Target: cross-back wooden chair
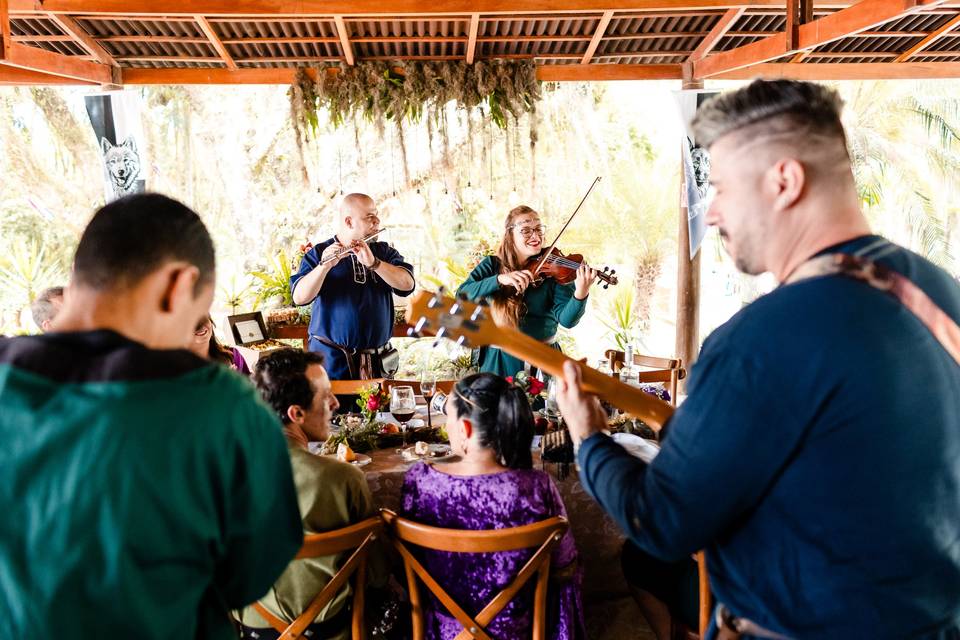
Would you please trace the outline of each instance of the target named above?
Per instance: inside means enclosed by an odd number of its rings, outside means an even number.
[[[381,388],[389,393],[391,388],[398,386],[411,386],[417,394],[421,393],[420,381],[416,380],[407,380],[385,379],[381,384]],[[436,382],[436,391],[449,395],[458,380],[442,380],[438,379]]]
[[[567,519],[558,516],[528,525],[508,529],[473,531],[440,528],[421,524],[401,517],[392,511],[382,508],[381,513],[391,540],[403,559],[405,568],[412,611],[413,640],[424,639],[424,613],[417,580],[424,583],[440,602],[464,628],[454,640],[492,640],[484,629],[516,595],[533,576],[537,574],[533,615],[532,636],[533,640],[544,640],[546,632],[546,599],[552,550],[561,540],[568,527]],[[536,552],[520,570],[512,582],[495,596],[475,617],[471,617],[460,604],[456,603],[428,572],[409,549],[408,544],[431,550],[451,552],[485,553],[537,548]]]
[[[686,377],[686,372],[682,365],[682,360],[643,355],[634,353],[633,360],[633,365],[647,369],[638,373],[638,378],[641,383],[663,382],[667,384],[667,388],[670,394],[670,403],[676,406],[677,400],[677,389],[679,381]],[[605,351],[605,356],[609,361],[614,372],[618,372],[625,362],[625,352],[613,349]]]
[[[364,612],[367,558],[372,545],[382,532],[383,522],[380,517],[374,516],[356,524],[328,532],[304,536],[304,543],[294,560],[336,555],[350,550],[354,551],[343,565],[297,618],[289,624],[275,616],[258,602],[252,606],[275,629],[281,633],[279,640],[295,640],[299,638],[329,602],[337,595],[348,580],[353,576],[353,591],[351,637],[355,640],[365,639]]]
[[[354,395],[358,394],[363,390],[373,385],[383,385],[385,379],[381,378],[361,380],[357,379],[343,380],[331,380],[331,390],[336,395]]]

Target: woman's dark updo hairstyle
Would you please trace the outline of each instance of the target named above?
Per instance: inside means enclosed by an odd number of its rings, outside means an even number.
[[[501,377],[490,373],[478,373],[466,377],[458,382],[451,397],[458,417],[469,419],[477,431],[481,445],[493,449],[498,461],[509,469],[530,469],[533,465],[531,447],[534,431],[534,420],[531,408],[524,391]]]

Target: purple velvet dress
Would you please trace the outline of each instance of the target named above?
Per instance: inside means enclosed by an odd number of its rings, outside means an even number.
[[[478,476],[457,476],[446,474],[422,462],[413,466],[405,475],[402,496],[401,515],[418,522],[438,527],[473,530],[501,529],[524,525],[566,513],[560,494],[549,475],[538,470],[513,470]],[[535,550],[525,550],[485,554],[450,553],[423,550],[418,558],[451,597],[471,615],[476,615],[496,594],[510,583]],[[568,531],[553,552],[551,563],[551,581],[547,604],[547,634],[553,640],[576,640],[586,637],[580,589],[580,572],[569,570],[577,554],[572,534]],[[533,590],[535,580],[531,580],[516,598],[508,604],[487,628],[489,634],[498,640],[517,640],[530,637],[533,608]],[[426,637],[431,640],[448,640],[454,638],[463,628],[431,594],[425,598]],[[554,576],[564,567],[569,577],[555,581]],[[428,595],[427,589],[421,585],[421,594]]]

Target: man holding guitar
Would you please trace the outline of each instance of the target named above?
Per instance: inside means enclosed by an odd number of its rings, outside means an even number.
[[[831,88],[795,81],[758,81],[701,106],[694,123],[697,140],[710,149],[716,194],[706,218],[719,231],[739,269],[750,274],[772,271],[783,285],[742,310],[707,339],[689,380],[689,397],[675,412],[658,456],[648,465],[630,456],[602,432],[607,421],[596,400],[581,388],[581,377],[591,373],[568,361],[557,400],[577,446],[582,483],[642,550],[664,561],[677,561],[706,548],[711,586],[718,604],[712,637],[818,638],[960,638],[960,327],[960,285],[947,273],[916,254],[872,234],[861,211],[840,116],[841,100]]]

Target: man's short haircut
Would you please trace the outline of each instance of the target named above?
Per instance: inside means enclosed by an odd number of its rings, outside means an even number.
[[[55,298],[63,298],[64,288],[60,286],[47,288],[39,294],[31,306],[31,312],[34,323],[40,328],[44,322],[52,320],[56,312],[53,302]]]
[[[839,95],[834,89],[816,83],[788,80],[756,80],[745,87],[714,97],[699,108],[692,124],[697,144],[708,148],[721,138],[733,132],[748,134],[751,139],[775,136],[790,137],[816,145],[814,138],[832,138],[845,143],[845,136],[840,117],[843,104]]]
[[[200,217],[192,210],[180,202],[159,194],[138,194],[124,197],[107,204],[96,212],[83,233],[74,258],[73,277],[76,283],[99,290],[136,285],[145,277],[171,261],[182,261],[198,267],[200,274],[195,293],[204,285],[212,283],[215,269],[215,254],[212,240]]]
[[[290,348],[277,351],[266,355],[258,361],[252,380],[264,400],[285,426],[291,422],[286,412],[290,406],[297,405],[307,409],[311,407],[315,391],[306,375],[307,367],[316,364],[323,365],[324,361],[322,354]]]

